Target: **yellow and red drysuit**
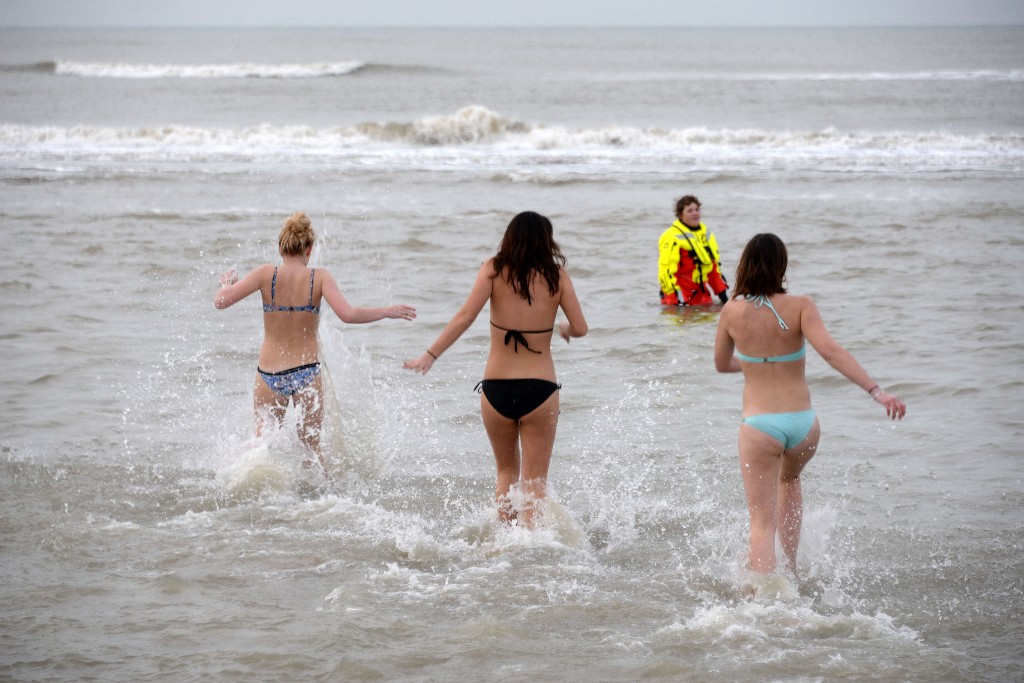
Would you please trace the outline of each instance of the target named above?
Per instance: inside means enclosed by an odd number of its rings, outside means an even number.
[[[712,303],[711,292],[724,303],[727,299],[728,286],[720,272],[720,257],[716,238],[702,222],[698,228],[690,228],[677,219],[659,238],[659,279],[661,294],[661,303],[667,305],[708,305]]]

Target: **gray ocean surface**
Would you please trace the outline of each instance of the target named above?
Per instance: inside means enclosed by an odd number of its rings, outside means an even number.
[[[0,678],[29,681],[384,680],[784,680],[1019,681],[1024,676],[1024,84],[1024,28],[812,30],[0,30],[0,229],[6,251],[0,281]],[[713,371],[716,310],[664,310],[656,301],[656,241],[685,193],[699,195],[730,280],[745,240],[759,231],[776,232],[790,247],[789,290],[814,297],[830,330],[883,386],[907,400],[908,416],[895,425],[861,392],[809,351],[808,376],[824,439],[803,477],[805,509],[799,584],[780,580],[774,593],[744,597],[747,514],[735,449],[742,379]],[[425,378],[402,370],[402,360],[421,354],[465,298],[479,263],[494,253],[510,217],[525,209],[550,216],[593,331],[570,345],[552,343],[563,406],[551,469],[552,502],[541,530],[500,527],[493,508],[494,465],[473,387],[482,375],[488,340],[487,311]],[[276,260],[276,237],[285,216],[306,210],[320,238],[312,265],[329,268],[354,304],[411,303],[419,319],[347,327],[325,308],[320,330],[330,396],[330,492],[313,500],[300,496],[300,451],[289,430],[254,441],[250,399],[262,326],[258,299],[218,312],[211,306],[219,272]]]

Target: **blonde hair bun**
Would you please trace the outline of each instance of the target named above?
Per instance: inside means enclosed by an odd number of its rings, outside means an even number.
[[[301,255],[315,243],[315,234],[311,226],[311,221],[303,211],[297,211],[284,221],[284,226],[279,235],[279,250],[282,255]]]

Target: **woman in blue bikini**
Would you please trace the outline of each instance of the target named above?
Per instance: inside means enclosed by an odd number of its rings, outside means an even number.
[[[224,309],[260,290],[263,302],[264,337],[260,352],[254,394],[254,404],[257,436],[270,418],[280,423],[290,400],[300,409],[299,437],[307,449],[325,466],[319,443],[323,414],[323,388],[318,357],[317,333],[321,301],[325,300],[343,322],[352,324],[367,323],[387,318],[411,320],[416,317],[415,308],[406,305],[366,308],[352,306],[345,298],[331,274],[325,269],[311,269],[307,267],[315,240],[310,220],[303,212],[297,212],[287,219],[279,235],[279,249],[282,265],[265,264],[256,268],[240,280],[233,269],[220,275],[220,288],[214,298],[215,308]]]
[[[719,372],[744,372],[743,413],[738,440],[740,463],[750,516],[749,565],[754,571],[767,574],[776,572],[775,539],[777,532],[791,571],[795,573],[802,514],[801,471],[813,456],[818,445],[820,430],[805,377],[805,339],[830,365],[880,403],[892,419],[902,419],[907,408],[899,398],[882,390],[850,353],[830,336],[812,299],[788,294],[783,286],[788,260],[785,244],[774,234],[758,234],[748,242],[738,264],[733,296],[720,313],[715,346],[715,366]]]
[[[550,347],[556,313],[560,307],[568,320],[558,325],[560,336],[568,342],[571,337],[583,337],[589,330],[572,282],[564,267],[566,261],[553,237],[551,221],[535,212],[523,212],[514,217],[508,226],[496,256],[486,261],[478,272],[468,299],[424,354],[404,364],[406,368],[426,374],[438,358],[471,326],[486,303],[490,302],[490,352],[480,385],[482,418],[495,456],[497,468],[496,496],[499,516],[506,523],[519,518],[527,527],[533,525],[536,501],[545,497],[546,483],[559,413],[558,388]],[[513,505],[509,494],[517,486],[524,501],[519,511]]]

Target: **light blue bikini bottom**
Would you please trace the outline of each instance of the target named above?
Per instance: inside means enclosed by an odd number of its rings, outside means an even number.
[[[816,412],[812,409],[802,411],[783,413],[772,413],[753,415],[744,418],[740,421],[770,436],[780,442],[786,450],[799,444],[805,439],[812,427],[816,418]]]

